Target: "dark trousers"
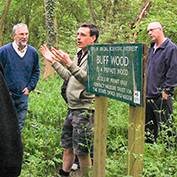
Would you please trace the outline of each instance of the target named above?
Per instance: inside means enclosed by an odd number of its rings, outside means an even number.
[[[170,135],[174,134],[173,126],[172,113],[172,101],[170,97],[168,100],[162,100],[161,96],[157,98],[147,98],[146,101],[146,118],[145,123],[146,141],[148,143],[152,143],[157,142],[157,138],[162,130],[165,132],[167,137],[172,136]]]
[[[17,96],[17,95],[12,94],[12,96],[11,94],[12,98],[15,108],[18,118],[18,123],[20,131],[21,133],[24,126],[25,118],[27,113],[28,107],[28,96],[24,95]]]

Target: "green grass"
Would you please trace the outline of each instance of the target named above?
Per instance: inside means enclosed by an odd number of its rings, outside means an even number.
[[[60,140],[62,125],[66,115],[67,107],[64,101],[60,95],[60,88],[62,81],[56,76],[50,78],[46,81],[41,79],[37,87],[37,91],[31,93],[29,103],[29,111],[27,116],[23,133],[24,153],[24,160],[22,168],[22,172],[20,177],[51,177],[55,175],[58,167],[62,164],[62,149],[60,146]],[[107,147],[106,170],[106,177],[127,177],[127,156],[128,152],[127,148],[128,140],[128,105],[115,100],[109,100],[108,115],[107,140]],[[177,177],[177,153],[175,147],[173,147],[168,151],[163,143],[153,145],[145,144],[144,166],[143,177]],[[175,100],[174,107],[174,114],[175,122],[177,122],[177,103]]]

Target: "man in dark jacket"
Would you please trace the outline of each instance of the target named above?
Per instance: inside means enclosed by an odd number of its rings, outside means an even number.
[[[3,177],[15,177],[19,176],[21,171],[22,157],[22,145],[20,132],[18,126],[18,121],[16,113],[10,96],[3,76],[3,70],[1,64],[0,66],[0,176]]]
[[[147,30],[152,42],[148,55],[147,80],[147,89],[146,112],[146,127],[145,125],[146,133],[146,138],[147,136],[146,142],[152,143],[157,142],[157,138],[160,130],[165,126],[169,127],[170,123],[172,120],[172,98],[174,89],[177,85],[177,46],[169,39],[165,37],[162,26],[159,22],[153,22],[148,25]]]

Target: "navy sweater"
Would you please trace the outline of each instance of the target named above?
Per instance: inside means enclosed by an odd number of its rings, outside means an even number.
[[[152,43],[151,47],[149,50],[148,60],[147,77],[147,97],[151,98],[160,96],[162,90],[164,89],[167,91],[172,92],[173,88],[177,86],[177,46],[173,43],[172,43],[170,39],[166,39],[162,45],[154,51],[154,43]]]
[[[10,43],[5,45],[0,48],[0,63],[1,63],[4,70],[4,74],[7,85],[10,91],[11,92],[17,95],[22,95],[22,90],[27,86],[30,91],[35,88],[37,83],[39,79],[40,72],[39,65],[39,60],[38,55],[36,49],[29,45],[28,44],[27,50],[25,54],[22,58],[17,54],[12,45],[12,43]]]

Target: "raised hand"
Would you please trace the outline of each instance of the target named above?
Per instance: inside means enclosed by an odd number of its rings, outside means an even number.
[[[59,61],[68,66],[70,66],[72,62],[72,60],[71,60],[69,55],[61,50],[58,50],[53,47],[51,49],[52,54],[56,57],[54,58]]]
[[[44,58],[48,61],[52,63],[55,59],[55,57],[51,51],[49,49],[45,43],[44,46],[43,44],[40,48],[40,51]]]

